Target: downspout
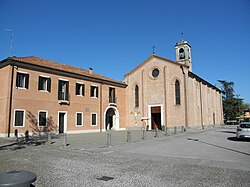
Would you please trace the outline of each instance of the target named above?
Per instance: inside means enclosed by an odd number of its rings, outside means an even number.
[[[167,127],[167,93],[166,88],[167,90],[166,85],[166,67],[165,65],[163,70],[164,76],[164,97],[165,111],[165,127]]]
[[[103,83],[101,81],[100,86],[100,132],[102,132],[102,87]]]
[[[185,105],[185,127],[188,127],[188,123],[187,108],[187,92],[186,88],[187,90],[186,79],[186,74],[185,74],[183,66],[181,65],[180,67],[182,70],[183,75],[184,79],[184,91]]]
[[[10,130],[11,124],[11,120],[12,114],[11,116],[12,110],[12,104],[13,90],[13,85],[14,71],[14,63],[10,66],[12,66],[11,70],[12,72],[11,71],[11,76],[10,91],[10,95],[9,108],[9,112],[8,127],[8,139],[10,136]]]
[[[202,129],[204,129],[203,118],[203,111],[202,98],[202,89],[201,91],[202,87],[201,86],[202,82],[200,82],[200,99],[201,113],[201,123]]]

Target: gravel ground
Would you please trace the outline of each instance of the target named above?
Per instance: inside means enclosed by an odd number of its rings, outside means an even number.
[[[144,144],[154,143],[155,139],[150,139],[143,142],[135,142],[127,144],[95,149],[79,149],[78,144],[76,148],[73,146],[65,148],[58,146],[43,144],[36,146],[32,144],[24,147],[14,146],[0,150],[0,172],[15,170],[26,170],[34,172],[37,176],[37,181],[33,184],[37,187],[88,186],[167,186],[171,187],[174,186],[201,186],[232,187],[237,186],[246,187],[250,186],[250,170],[245,170],[223,167],[210,166],[202,163],[202,158],[199,162],[195,162],[194,159],[173,157],[167,155],[154,153],[154,149],[148,148],[148,153],[137,153],[136,150]],[[176,140],[176,144],[179,138],[182,142],[181,136],[171,137],[168,142]],[[215,137],[216,133],[215,131],[202,136],[207,136]],[[102,176],[111,177],[108,181],[99,180]],[[164,143],[167,139],[161,138],[156,141]],[[249,159],[249,156],[243,155],[246,160]],[[250,142],[242,142],[247,146]]]

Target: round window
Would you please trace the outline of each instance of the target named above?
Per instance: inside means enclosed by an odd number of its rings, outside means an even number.
[[[156,67],[154,70],[153,68],[152,75],[155,79],[156,78],[159,76],[159,71]]]

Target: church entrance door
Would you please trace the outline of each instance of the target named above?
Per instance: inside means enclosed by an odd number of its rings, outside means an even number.
[[[151,121],[152,129],[156,129],[157,128],[161,130],[162,129],[161,126],[161,114],[162,116],[161,111],[161,107],[159,106],[155,106],[157,107],[151,107]]]

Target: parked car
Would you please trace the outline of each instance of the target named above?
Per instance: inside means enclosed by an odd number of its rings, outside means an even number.
[[[238,139],[241,138],[250,138],[250,122],[241,122],[239,126],[237,126],[236,135],[236,136]]]

